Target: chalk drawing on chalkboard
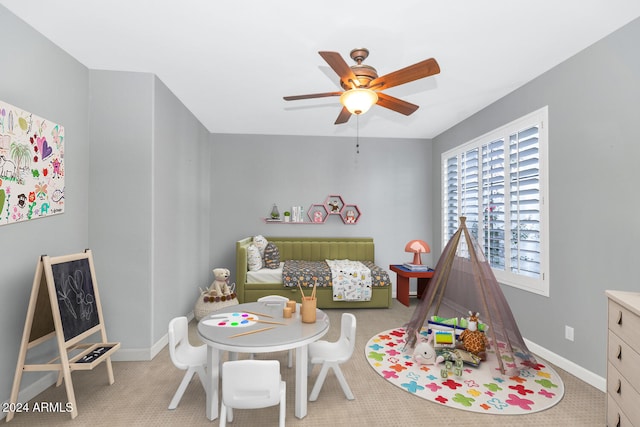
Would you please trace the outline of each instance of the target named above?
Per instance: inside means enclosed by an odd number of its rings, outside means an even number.
[[[83,288],[84,280],[84,275],[82,270],[76,270],[72,276],[70,275],[66,277],[61,285],[62,289],[58,291],[58,299],[64,303],[69,313],[77,320],[79,314],[75,311],[77,307],[80,311],[79,316],[81,320],[89,320],[94,310],[94,306],[95,300],[92,294],[85,292]]]
[[[65,340],[73,338],[99,324],[98,313],[95,306],[96,302],[94,286],[88,259],[83,258],[64,262],[51,264],[51,268],[58,301],[58,306],[63,327]]]

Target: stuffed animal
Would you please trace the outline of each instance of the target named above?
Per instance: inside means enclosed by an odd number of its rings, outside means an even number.
[[[426,338],[417,331],[416,332],[417,344],[413,353],[413,357],[416,363],[423,365],[434,365],[437,367],[439,363],[444,361],[444,357],[436,353],[433,343],[433,332],[429,334],[427,338]]]
[[[230,275],[230,270],[223,268],[217,268],[213,269],[214,280],[209,289],[209,297],[216,297],[227,296],[231,295],[231,291],[228,284],[228,279]]]
[[[459,339],[462,343],[465,350],[477,356],[482,360],[486,360],[486,354],[485,350],[489,347],[489,342],[484,332],[478,330],[479,319],[478,318],[479,314],[476,312],[469,311],[468,325],[466,329],[460,334]]]
[[[346,211],[346,215],[345,222],[351,224],[355,223],[355,211],[351,210]]]

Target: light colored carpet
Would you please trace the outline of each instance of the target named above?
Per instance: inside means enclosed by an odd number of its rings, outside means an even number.
[[[283,377],[287,383],[287,426],[403,426],[418,425],[475,427],[479,425],[502,426],[529,426],[570,427],[601,426],[605,424],[605,394],[555,366],[554,368],[564,382],[565,394],[561,402],[548,410],[528,415],[487,415],[447,408],[409,394],[383,379],[372,369],[364,356],[366,343],[376,333],[405,324],[411,317],[417,301],[413,298],[411,308],[394,301],[392,309],[360,309],[348,310],[357,316],[357,343],[352,359],[341,367],[356,398],[352,401],[346,400],[335,377],[330,372],[316,402],[308,402],[308,416],[301,420],[294,417],[294,370],[286,367],[287,352],[256,355],[256,358],[271,358],[280,360]],[[196,378],[192,381],[177,409],[170,411],[166,408],[185,373],[172,366],[166,347],[150,362],[114,362],[115,384],[108,386],[104,364],[91,371],[72,373],[79,414],[73,421],[68,413],[36,413],[16,414],[9,426],[205,426],[218,425],[218,420],[211,422],[206,419],[204,391]],[[278,407],[257,410],[234,410],[234,422],[228,426],[277,426]],[[52,386],[32,402],[66,402],[65,388]],[[339,335],[341,310],[326,310],[331,319],[331,329],[324,338],[333,342]],[[319,371],[316,366],[309,380],[309,392]],[[198,344],[192,321],[190,340]]]

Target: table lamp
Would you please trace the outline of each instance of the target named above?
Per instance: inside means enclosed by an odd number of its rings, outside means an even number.
[[[421,261],[420,254],[423,253],[430,253],[430,249],[429,245],[425,242],[421,240],[412,240],[407,243],[405,247],[405,252],[415,253],[412,264],[421,265]]]

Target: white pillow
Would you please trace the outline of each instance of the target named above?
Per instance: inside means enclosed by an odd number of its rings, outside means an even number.
[[[259,249],[261,258],[264,258],[264,252],[266,247],[268,243],[267,239],[261,235],[258,235],[253,238],[253,244]]]
[[[259,271],[262,267],[262,257],[259,250],[257,246],[253,244],[250,244],[247,249],[247,259],[248,267],[249,271]]]

